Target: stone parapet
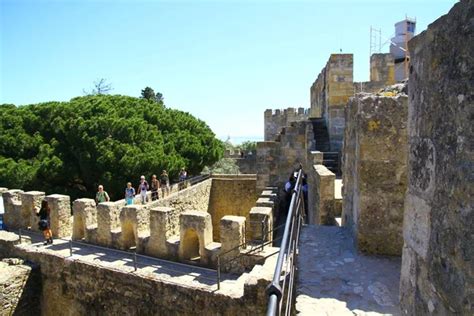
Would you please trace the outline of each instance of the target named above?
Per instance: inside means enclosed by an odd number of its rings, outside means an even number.
[[[167,243],[168,239],[173,236],[173,231],[171,223],[171,219],[174,209],[167,207],[158,207],[150,210],[150,238],[148,242],[146,253],[150,255],[162,258],[172,257],[168,250]]]
[[[311,188],[308,193],[308,220],[310,224],[331,225],[335,225],[334,206],[334,198],[335,194],[334,190],[335,174],[333,173],[323,165],[314,165],[308,175],[308,186]]]
[[[354,234],[359,250],[372,254],[401,255],[403,240],[402,233],[403,213],[407,179],[407,132],[408,98],[403,92],[392,96],[385,96],[381,94],[359,94],[352,98],[346,109],[346,126],[344,143],[343,170],[344,193],[342,222],[351,228]]]
[[[118,203],[114,202],[105,202],[97,204],[97,244],[104,246],[111,247],[113,246],[112,231],[120,227],[120,207]]]
[[[4,219],[3,217],[4,224],[8,229],[13,230],[22,228],[26,228],[22,222],[22,211],[21,196],[22,190],[12,189],[6,191],[2,193],[2,197],[4,205]]]
[[[97,227],[97,210],[95,201],[93,199],[81,198],[83,199],[78,199],[73,202],[73,227],[72,240],[80,240],[84,238],[86,240],[91,240],[90,236],[87,236],[88,232]]]
[[[36,212],[40,210],[41,206],[41,203],[45,196],[45,192],[33,191],[25,192],[20,193],[20,199],[22,204],[21,208],[22,222],[22,227],[26,228],[31,227],[32,230],[36,231],[40,231],[38,226],[39,218]]]
[[[268,241],[272,241],[273,219],[273,211],[272,207],[264,207],[256,206],[251,209],[250,214],[250,232],[251,240],[264,242]]]
[[[221,256],[221,262],[229,262],[223,266],[224,271],[242,272],[242,266],[236,261],[230,262],[228,261],[240,255],[240,250],[244,248],[243,245],[245,241],[245,230],[246,218],[241,216],[225,216],[221,218],[220,224]]]
[[[120,211],[120,226],[121,230],[119,248],[126,250],[130,249],[130,247],[136,247],[136,252],[142,253],[145,251],[146,245],[144,245],[143,239],[149,236],[150,211],[142,205],[130,205],[123,207]]]
[[[212,233],[212,221],[209,213],[199,211],[192,210],[181,213],[180,218],[180,241],[178,254],[180,259],[184,261],[199,259],[202,264],[207,265],[209,260],[206,256],[205,246],[213,242]]]
[[[50,224],[53,236],[58,238],[65,237],[70,237],[72,234],[72,227],[73,227],[71,211],[70,201],[70,197],[65,195],[56,194],[52,194],[45,197],[45,199],[48,203],[50,210]]]

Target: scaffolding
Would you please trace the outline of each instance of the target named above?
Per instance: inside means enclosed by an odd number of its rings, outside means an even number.
[[[379,29],[373,28],[371,25],[370,30],[370,47],[369,56],[370,56],[374,53],[380,53],[381,51],[382,46],[381,41],[381,29]]]

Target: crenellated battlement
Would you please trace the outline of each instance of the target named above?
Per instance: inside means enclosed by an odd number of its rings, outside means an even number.
[[[274,202],[277,194],[276,189],[270,189],[263,192],[261,197],[247,192],[233,192],[237,195],[253,197],[253,202],[240,201],[247,211],[233,209],[232,205],[225,201],[218,201],[222,198],[231,199],[228,190],[238,188],[248,188],[252,186],[255,193],[256,179],[254,174],[245,177],[217,176],[170,195],[165,198],[142,205],[125,205],[125,201],[105,202],[96,205],[94,200],[85,198],[73,201],[71,210],[70,196],[54,194],[45,196],[45,192],[13,190],[8,190],[2,193],[5,211],[4,219],[7,229],[14,231],[18,229],[37,229],[37,217],[35,213],[43,199],[47,201],[51,209],[50,219],[53,236],[84,241],[88,243],[116,249],[126,250],[135,247],[137,253],[160,258],[185,262],[192,261],[202,266],[216,267],[218,255],[241,244],[246,240],[271,240],[272,237],[262,233],[261,227],[272,228],[275,203],[264,205],[258,203],[262,197]],[[254,253],[241,263],[228,268],[235,272],[241,272],[264,259],[264,255]],[[247,249],[241,249],[237,252],[226,256],[244,254]],[[224,188],[213,188],[213,184]]]
[[[264,141],[273,141],[276,139],[282,128],[289,126],[292,122],[296,122],[303,121],[307,120],[309,116],[309,109],[301,108],[303,107],[295,108],[290,107],[286,109],[267,109],[264,114],[264,124],[265,128],[264,135]]]

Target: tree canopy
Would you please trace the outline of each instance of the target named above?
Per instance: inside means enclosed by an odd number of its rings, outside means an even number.
[[[186,167],[190,174],[197,174],[207,165],[211,165],[222,157],[224,147],[207,125],[202,121],[185,112],[165,108],[162,103],[151,103],[143,99],[117,95],[95,95],[74,98],[68,102],[50,102],[17,107],[6,104],[0,105],[0,186],[30,190],[41,190],[47,193],[57,193],[68,194],[73,198],[94,196],[98,184],[102,184],[114,200],[122,198],[126,182],[130,181],[135,187],[141,174],[148,178],[153,174],[159,175],[165,168],[172,178],[177,176],[181,167]]]

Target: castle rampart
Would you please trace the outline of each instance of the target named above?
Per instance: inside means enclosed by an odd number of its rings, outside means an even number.
[[[307,120],[309,116],[308,110],[301,108],[290,108],[292,107],[282,110],[278,109],[274,110],[270,109],[267,109],[264,114],[264,124],[265,128],[264,133],[264,141],[274,141],[278,136],[283,128],[290,125],[293,122],[298,122]]]
[[[209,179],[159,200],[142,205],[125,205],[124,200],[96,204],[92,199],[79,199],[73,202],[74,215],[72,217],[69,196],[53,195],[44,196],[41,192],[23,192],[19,190],[7,190],[3,194],[6,218],[16,226],[6,226],[10,229],[26,229],[31,227],[30,217],[23,217],[21,211],[33,205],[41,203],[41,197],[48,201],[51,211],[51,226],[55,237],[70,237],[74,240],[83,240],[88,243],[116,249],[128,250],[133,247],[137,253],[168,259],[186,261],[194,261],[201,265],[215,267],[217,263],[217,255],[224,249],[234,248],[236,233],[239,237],[239,244],[254,237],[263,240],[261,226],[271,228],[272,213],[266,218],[256,217],[250,214],[258,198],[256,191],[256,175],[217,175]],[[254,253],[251,258],[246,260],[245,266],[231,267],[237,271],[251,267],[264,258]],[[270,189],[265,192],[265,196],[270,196],[273,202],[277,197],[277,192]],[[238,227],[235,231],[226,224],[230,220],[238,223]],[[262,225],[248,225],[251,220],[265,221]],[[15,215],[19,219],[28,218],[25,222],[13,221]],[[238,250],[245,255],[246,249]],[[215,227],[219,233],[213,234]]]

